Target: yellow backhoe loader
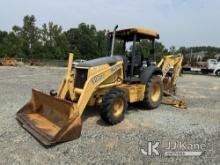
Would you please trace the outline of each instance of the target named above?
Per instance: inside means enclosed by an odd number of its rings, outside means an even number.
[[[155,57],[154,52],[155,40],[159,38],[159,34],[147,29],[143,29],[133,28],[116,31],[117,27],[115,27],[114,31],[109,34],[111,41],[111,55],[106,57],[102,57],[77,64],[74,69],[72,68],[73,54],[69,55],[67,71],[61,84],[57,92],[51,91],[49,95],[34,89],[32,91],[32,99],[17,112],[17,119],[22,126],[44,145],[48,146],[60,142],[69,141],[80,137],[82,125],[81,122],[81,117],[87,105],[93,106],[96,105],[101,105],[101,118],[107,123],[112,125],[121,122],[124,118],[125,112],[127,109],[128,103],[140,102],[145,109],[153,109],[158,107],[161,103],[163,96],[165,76],[166,69],[163,68],[164,64],[166,60],[157,66],[154,63]],[[136,43],[144,39],[149,40],[152,44],[151,54],[154,58],[150,59],[146,59],[140,54],[136,53]],[[126,43],[133,42],[132,51],[129,55],[114,55],[114,44],[116,38],[124,42],[124,54],[126,54]]]

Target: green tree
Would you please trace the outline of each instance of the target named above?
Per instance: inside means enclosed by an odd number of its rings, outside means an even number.
[[[8,33],[6,32],[0,32],[0,57],[5,57],[3,56],[10,57],[23,57],[22,48],[22,42],[23,44],[22,38],[16,36],[16,35],[14,31],[12,31]]]
[[[8,33],[5,31],[0,31],[0,57],[4,57],[6,54],[5,44],[4,43],[6,37],[7,39]]]
[[[82,24],[79,24],[78,28],[73,28],[69,29],[66,33],[67,38],[70,44],[70,50],[76,50],[79,52],[78,53],[75,58],[89,59],[96,58],[100,56],[104,56],[101,54],[105,53],[106,41],[105,35],[105,31],[101,31],[97,32],[96,29],[97,28],[93,25],[88,25],[84,23],[80,23]]]
[[[156,60],[158,63],[161,59],[162,57],[163,59],[163,56],[168,54],[168,51],[165,47],[161,42],[156,42],[155,44],[155,48]]]
[[[136,46],[136,54],[144,55],[142,56],[146,59],[150,59],[153,58],[149,55],[151,55],[150,52],[152,49],[152,43],[148,40],[142,40],[138,43],[137,41]],[[167,49],[165,49],[165,47],[162,43],[158,42],[155,42],[155,49],[156,61],[160,61],[161,58],[167,53],[168,53]],[[130,49],[131,51],[132,49],[132,45]]]
[[[0,31],[0,57],[6,56],[13,57],[35,58],[56,59],[66,59],[69,52],[74,52],[76,58],[91,59],[103,56],[109,55],[110,47],[109,49],[110,44],[108,40],[107,30],[97,30],[95,25],[90,25],[83,23],[79,24],[77,28],[71,28],[65,32],[62,29],[62,27],[51,22],[43,24],[41,28],[36,27],[36,20],[34,15],[26,15],[23,19],[23,24],[21,27],[17,26],[13,26],[12,30],[9,32]],[[150,54],[151,46],[151,42],[144,40],[137,44],[136,52],[141,54],[148,58]],[[157,56],[157,59],[160,59],[164,54],[168,52],[162,43],[156,42],[156,47],[155,52]],[[123,42],[116,40],[115,45],[114,54],[123,54]],[[213,54],[216,52],[220,52],[220,48],[210,47],[193,47],[194,50],[199,50],[204,49],[209,51],[209,54]]]
[[[50,59],[63,59],[67,58],[68,51],[69,45],[68,41],[65,34],[62,31],[62,27],[52,23],[53,22],[49,22],[47,26],[47,24],[43,24],[41,31],[41,40],[42,44],[43,58]]]
[[[186,47],[182,47],[184,46],[180,47],[177,51],[179,53],[183,54],[187,54],[189,52]]]
[[[5,56],[10,57],[25,57],[23,56],[22,47],[22,43],[23,43],[22,39],[16,36],[14,32],[10,32],[4,39],[2,42],[3,48],[2,52],[3,52]]]
[[[108,34],[108,31],[104,30],[100,31],[98,31],[96,35],[97,49],[97,56],[107,56],[108,54],[108,39],[106,35],[107,32]]]
[[[123,42],[118,40],[115,40],[114,49],[114,55],[122,55],[124,53],[123,46]],[[109,40],[109,42],[110,42],[110,41]],[[111,43],[110,44],[111,46]]]
[[[39,56],[39,50],[41,45],[40,40],[40,31],[36,26],[36,20],[34,15],[28,16],[30,15],[26,15],[23,19],[23,27],[15,26],[13,28],[14,33],[15,31],[16,37],[21,38],[18,40],[22,40],[22,50],[24,54],[27,58],[37,58],[35,57]]]
[[[81,56],[80,52],[77,47],[74,47],[73,52],[76,58],[78,57],[82,57]]]
[[[36,20],[34,16],[33,15],[29,16],[28,15],[24,17],[23,22],[22,32],[22,36],[24,40],[24,51],[26,54],[26,55],[31,57],[32,58],[33,58],[35,54],[37,57],[38,53],[38,49],[40,45],[39,41],[40,37],[40,33],[38,28],[37,28],[35,24],[36,24]]]

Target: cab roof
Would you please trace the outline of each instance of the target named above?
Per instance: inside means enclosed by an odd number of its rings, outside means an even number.
[[[144,39],[159,39],[159,33],[153,31],[145,28],[129,28],[127,29],[117,30],[116,33],[116,37],[117,39],[121,39],[123,40],[125,39],[127,41],[132,41],[133,39],[133,35],[136,34],[137,40]],[[111,35],[114,33],[112,32],[108,33]]]

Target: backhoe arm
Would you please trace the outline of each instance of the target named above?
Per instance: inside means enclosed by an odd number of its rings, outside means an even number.
[[[175,96],[176,94],[176,81],[180,74],[182,62],[183,60],[183,55],[181,54],[177,54],[179,55],[172,55],[166,56],[159,62],[158,67],[160,67],[162,69],[163,75],[162,79],[164,84],[164,92],[163,103],[176,106],[176,107],[181,108],[186,108],[186,104],[185,101]]]
[[[163,80],[166,77],[168,72],[172,69],[173,69],[172,74],[172,84],[176,84],[176,80],[180,73],[181,69],[181,65],[183,60],[183,56],[180,54],[176,55],[172,55],[166,56],[162,59],[158,65],[162,70],[163,74]]]

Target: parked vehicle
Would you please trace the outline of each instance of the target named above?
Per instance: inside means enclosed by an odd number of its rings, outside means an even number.
[[[198,62],[184,65],[182,69],[183,69],[183,71],[199,72],[201,72],[203,74],[215,74],[216,76],[220,76],[220,62],[219,62],[215,59],[208,59],[207,62]]]

